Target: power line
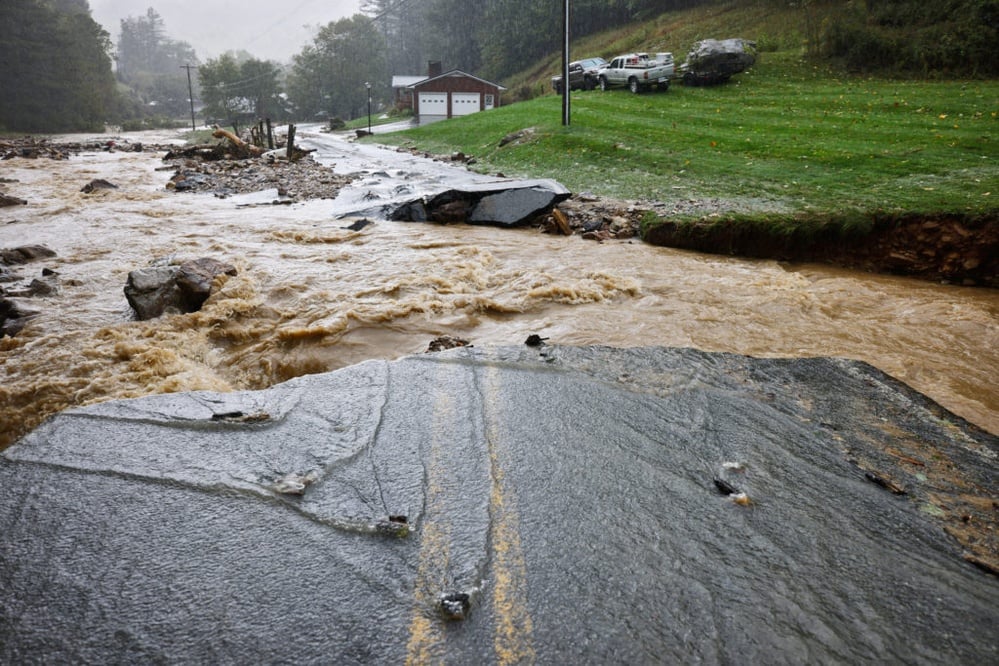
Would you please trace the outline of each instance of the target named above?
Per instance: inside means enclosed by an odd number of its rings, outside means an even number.
[[[220,82],[218,85],[228,88],[233,88],[238,87],[272,76],[275,72],[264,72],[256,76],[245,79],[232,82]]]

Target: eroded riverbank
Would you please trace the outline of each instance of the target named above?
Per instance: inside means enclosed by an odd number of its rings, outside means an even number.
[[[739,259],[654,247],[633,239],[596,242],[520,229],[412,224],[379,220],[356,232],[338,214],[395,197],[409,198],[472,176],[467,170],[375,147],[350,144],[333,136],[309,136],[318,161],[354,178],[335,200],[310,200],[270,206],[278,192],[228,197],[170,192],[161,154],[89,151],[66,160],[10,160],[0,163],[8,192],[30,203],[0,211],[0,247],[39,243],[54,249],[56,258],[32,265],[26,276],[45,267],[59,273],[60,293],[29,300],[40,312],[18,336],[1,341],[3,446],[64,407],[167,391],[260,388],[300,375],[335,369],[366,360],[421,352],[440,334],[458,335],[478,346],[519,343],[534,332],[561,344],[664,345],[765,356],[840,356],[868,361],[990,432],[999,432],[999,392],[993,380],[999,364],[999,298],[994,290],[969,288],[807,264]],[[136,323],[121,292],[128,272],[154,261],[211,256],[235,264],[239,275],[224,281],[200,312]],[[106,178],[120,187],[84,195],[79,189],[93,178]]]

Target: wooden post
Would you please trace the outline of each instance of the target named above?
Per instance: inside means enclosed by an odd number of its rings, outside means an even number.
[[[267,137],[268,143],[268,149],[271,150],[275,149],[272,124],[270,118],[266,118]]]
[[[294,142],[296,130],[296,126],[293,124],[289,124],[288,129],[288,138],[287,142],[286,151],[287,158],[290,162],[292,160],[294,152]]]

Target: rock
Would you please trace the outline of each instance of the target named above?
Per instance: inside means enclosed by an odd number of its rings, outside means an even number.
[[[42,245],[28,245],[9,249],[0,249],[0,263],[7,265],[20,265],[35,261],[39,259],[55,257],[56,253],[52,250]]]
[[[470,345],[470,341],[460,338],[448,335],[444,335],[434,339],[429,344],[428,348],[425,353],[433,353]]]
[[[588,240],[596,240],[600,242],[612,239],[613,235],[606,229],[600,229],[598,230],[584,232],[581,237]]]
[[[184,153],[168,154],[164,159],[174,164],[177,172],[165,186],[177,192],[210,192],[220,195],[246,194],[274,189],[297,200],[324,199],[336,198],[340,190],[356,178],[357,174],[337,175],[331,167],[321,165],[311,158],[288,161],[286,150],[269,151],[263,154],[262,159],[242,160],[225,159],[205,147],[188,154]]]
[[[199,258],[178,265],[156,266],[130,271],[124,291],[129,304],[135,310],[139,320],[146,320],[158,317],[165,313],[188,313],[198,311],[209,296],[215,277],[224,274],[232,276],[237,274],[236,268],[229,264],[210,258]]]
[[[726,81],[733,75],[744,71],[753,65],[756,59],[756,42],[736,38],[723,40],[707,39],[695,43],[689,51],[685,62],[680,69],[685,85],[708,85]]]
[[[431,219],[435,222],[443,224],[449,224],[462,223],[468,221],[470,206],[469,202],[462,199],[456,199],[446,203],[442,203],[433,207],[431,214]]]
[[[31,281],[28,287],[29,296],[48,296],[57,295],[60,291],[57,278],[52,277],[44,278],[36,278]]]
[[[175,280],[180,292],[181,302],[181,308],[183,312],[194,312],[199,310],[210,294],[213,283],[216,277],[223,274],[231,276],[237,275],[237,269],[230,264],[218,261],[212,258],[200,258],[181,264],[175,275]]]
[[[0,192],[0,207],[6,207],[22,205],[26,205],[27,201],[23,199],[5,194]]]
[[[514,144],[522,142],[522,140],[532,138],[536,131],[535,128],[525,128],[525,129],[505,135],[499,142],[499,147],[503,147],[510,144]]]
[[[24,327],[29,320],[39,314],[39,311],[30,309],[23,306],[17,301],[6,298],[0,298],[0,337],[7,336],[12,337],[18,334]]]
[[[463,592],[449,592],[441,595],[439,602],[439,606],[442,614],[445,619],[451,621],[460,621],[466,619],[470,608],[470,595]]]
[[[94,179],[80,190],[84,193],[91,193],[96,190],[105,189],[118,189],[118,186],[111,183],[104,179]]]
[[[178,313],[182,311],[183,298],[176,282],[177,266],[162,266],[139,269],[130,272],[124,291],[128,303],[135,311],[139,320],[146,320],[158,317],[167,312]]]
[[[529,335],[524,344],[531,347],[539,347],[544,346],[546,342],[549,338],[541,336],[537,334]]]
[[[187,170],[182,170],[175,174],[168,183],[167,187],[176,191],[185,191],[196,190],[205,185],[213,183],[207,175]]]
[[[984,571],[989,559],[944,530],[952,524],[995,544],[993,496],[999,465],[999,441],[867,364],[849,360],[758,358],[685,349],[513,345],[416,355],[297,378],[262,391],[176,393],[112,401],[64,411],[0,454],[0,610],[0,660],[12,663],[191,663],[254,663],[292,654],[301,663],[399,663],[418,653],[446,663],[649,663],[776,663],[995,663],[999,578]],[[905,496],[870,482],[867,471],[905,487]],[[219,420],[215,415],[269,414],[264,422]],[[465,618],[458,632],[444,623]]]
[[[355,231],[359,231],[363,229],[374,222],[366,218],[363,218],[345,227],[341,228],[345,230]]]

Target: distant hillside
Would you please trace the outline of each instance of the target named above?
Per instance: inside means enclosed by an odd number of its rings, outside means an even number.
[[[817,0],[793,2],[786,0],[729,0],[677,11],[573,40],[571,58],[576,59],[597,55],[608,57],[628,51],[672,51],[680,63],[698,39],[739,37],[756,41],[759,52],[796,50],[816,60],[842,67],[846,72],[925,78],[989,78],[999,76],[999,60],[994,54],[999,38],[999,0],[939,0],[929,3],[924,0],[869,0],[865,3],[842,0]],[[504,81],[516,101],[550,92],[550,77],[560,72],[561,53],[556,53]]]

